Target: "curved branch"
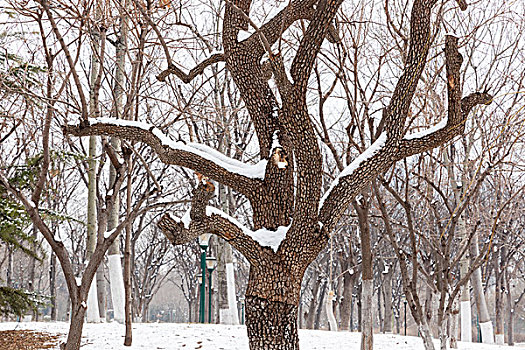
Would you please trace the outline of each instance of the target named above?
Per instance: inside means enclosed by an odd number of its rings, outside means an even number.
[[[190,82],[197,76],[202,74],[207,67],[215,63],[226,61],[223,53],[217,53],[212,55],[208,58],[203,61],[193,68],[187,74],[170,62],[167,69],[166,69],[156,76],[157,80],[164,82],[167,77],[171,74],[174,74],[186,84]]]
[[[203,174],[251,198],[257,186],[264,178],[267,161],[263,160],[254,165],[250,165],[228,157],[210,147],[200,144],[186,143],[182,141],[173,141],[152,125],[144,123],[105,118],[98,118],[90,121],[91,124],[83,123],[79,125],[68,125],[63,127],[64,133],[76,136],[103,135],[117,137],[133,141],[139,141],[147,144],[156,152],[162,162],[188,168]]]
[[[247,258],[252,264],[257,262],[264,254],[272,254],[271,250],[262,248],[264,247],[252,237],[253,232],[246,228],[235,219],[218,209],[205,204],[213,197],[214,186],[210,183],[205,181],[199,183],[199,185],[193,192],[192,207],[180,220],[172,218],[169,214],[165,214],[157,224],[169,241],[174,245],[178,245],[188,243],[194,240],[200,235],[204,233],[212,233],[222,238],[227,241]]]
[[[407,60],[403,69],[403,73],[399,79],[393,92],[391,100],[385,111],[384,118],[384,124],[388,134],[389,139],[402,137],[407,116],[414,94],[427,60],[428,53],[434,38],[431,29],[431,11],[437,0],[415,0],[411,12],[410,28],[409,49]]]
[[[415,154],[421,153],[446,143],[454,137],[463,133],[467,117],[473,107],[479,104],[490,104],[493,97],[486,92],[477,92],[461,99],[462,90],[460,76],[460,70],[462,59],[457,47],[458,39],[452,36],[446,36],[445,53],[447,72],[448,94],[448,117],[434,127],[419,133],[409,135],[398,141],[390,136],[383,133],[370,148],[358,157],[346,168],[340,174],[323,197],[320,206],[320,221],[331,229],[351,201],[369,181],[382,172],[387,170],[394,162]]]
[[[342,0],[327,0],[318,2],[315,13],[312,15],[312,19],[302,40],[291,65],[290,73],[295,84],[301,91],[305,91],[312,68],[322,43],[330,32],[330,25],[333,20],[338,9],[342,3]]]

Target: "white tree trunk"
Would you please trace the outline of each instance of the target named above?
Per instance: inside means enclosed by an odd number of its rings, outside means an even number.
[[[373,280],[366,280],[362,280],[361,307],[361,350],[373,350],[373,304],[372,300],[373,292]]]
[[[480,327],[482,339],[482,342],[488,344],[493,344],[494,342],[493,326],[491,321],[487,321],[487,322],[480,323]]]
[[[226,265],[227,290],[228,304],[229,320],[231,325],[239,325],[239,319],[237,309],[235,283],[234,266],[233,262],[227,262]]]
[[[435,349],[432,336],[430,332],[430,330],[425,318],[423,318],[422,322],[423,323],[418,326],[421,338],[422,338],[425,350],[435,350]]]
[[[86,317],[87,322],[92,323],[100,323],[99,309],[97,295],[96,281],[94,280],[93,280],[90,286],[87,303]]]
[[[504,334],[496,334],[495,336],[495,340],[496,344],[503,345],[504,345]]]
[[[338,331],[338,328],[335,316],[333,310],[333,302],[335,295],[333,290],[329,290],[325,305],[326,309],[326,313],[327,315],[330,328],[331,331]]]
[[[494,343],[494,336],[493,327],[488,310],[485,296],[483,290],[481,274],[481,270],[478,268],[473,273],[471,277],[471,282],[473,290],[474,300],[475,298],[478,313],[481,333],[483,343],[491,344]],[[479,256],[478,240],[477,235],[474,235],[471,243],[470,252],[470,258]]]
[[[114,313],[114,320],[120,323],[124,323],[124,284],[122,270],[121,258],[120,254],[114,254],[108,256],[109,271],[109,275],[111,292],[112,301]]]
[[[471,307],[470,300],[463,301],[463,299],[460,304],[461,332],[461,341],[466,342],[472,342],[472,334]]]

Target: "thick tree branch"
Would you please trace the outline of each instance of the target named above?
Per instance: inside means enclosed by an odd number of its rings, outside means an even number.
[[[383,117],[389,140],[401,138],[404,128],[410,105],[427,60],[428,52],[433,40],[433,36],[431,30],[431,11],[437,0],[415,0],[412,8],[410,26],[409,51],[403,72],[396,85],[390,103],[386,109]]]
[[[205,145],[186,143],[182,141],[174,142],[153,126],[145,123],[99,118],[89,122],[92,124],[70,125],[64,126],[64,133],[76,136],[103,135],[112,136],[134,141],[139,141],[147,144],[156,152],[162,162],[185,167],[201,173],[249,197],[264,177],[267,161],[263,160],[253,166],[227,157],[221,153]]]
[[[426,151],[446,143],[454,137],[463,133],[467,116],[476,104],[489,104],[492,100],[492,96],[486,92],[473,94],[461,99],[462,90],[460,76],[460,70],[462,59],[457,47],[457,37],[447,36],[445,46],[445,54],[447,70],[448,98],[448,117],[444,126],[438,125],[421,133],[412,134],[397,142],[396,133],[392,133],[393,129],[387,129],[388,136],[383,134],[371,147],[357,158],[341,173],[321,200],[320,217],[321,222],[331,228],[353,198],[358,194],[368,181],[387,169],[395,162],[406,157]],[[403,103],[407,103],[407,111],[410,100],[398,99]],[[421,50],[429,50],[420,46]],[[380,142],[383,136],[384,142]]]
[[[316,11],[313,16],[292,63],[290,73],[295,85],[301,92],[305,92],[308,80],[322,43],[329,32],[330,25],[333,20],[338,9],[343,0],[328,0],[320,1],[317,5]]]
[[[213,207],[207,206],[208,201],[213,197],[214,191],[214,186],[209,182],[202,180],[193,192],[192,205],[191,209],[180,220],[172,218],[169,214],[165,214],[157,224],[169,241],[174,245],[178,245],[188,243],[194,240],[200,235],[206,233],[212,233],[224,239],[243,254],[253,264],[264,255],[270,253],[269,249],[264,249],[252,238],[245,233],[250,231],[242,225],[236,220],[232,218],[223,212]]]

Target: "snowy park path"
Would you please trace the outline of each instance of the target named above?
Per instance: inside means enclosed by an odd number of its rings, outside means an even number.
[[[197,349],[208,350],[248,350],[248,342],[245,326],[239,326],[162,323],[140,324],[133,324],[133,345],[129,347],[123,347],[124,326],[117,323],[85,324],[82,340],[82,350],[124,350],[143,349],[154,350],[158,349],[175,350]],[[301,350],[359,350],[360,334],[348,332],[336,332],[305,330],[299,330]],[[374,334],[374,349],[381,350],[423,350],[423,345],[420,338],[395,335]],[[0,330],[25,329],[44,331],[54,334],[58,333],[67,334],[68,324],[61,322],[52,323],[34,322],[26,322],[18,323],[11,322],[7,323],[0,323]],[[474,343],[465,343],[459,342],[459,349],[470,350],[488,350],[509,349],[509,347]]]

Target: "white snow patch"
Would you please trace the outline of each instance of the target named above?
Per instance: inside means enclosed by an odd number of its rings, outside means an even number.
[[[189,229],[191,221],[191,219],[190,215],[191,209],[188,209],[185,213],[180,219],[177,218],[173,219],[177,222],[179,222],[183,223],[185,229]]]
[[[104,234],[104,238],[107,239],[116,231],[116,228],[113,229],[109,231],[106,231]]]
[[[87,308],[87,305],[85,301],[82,301],[81,305],[83,308]]]
[[[61,240],[58,234],[59,233],[55,233],[54,237],[52,238],[57,242],[61,242]]]
[[[448,117],[443,118],[439,123],[434,126],[420,132],[413,133],[405,136],[403,140],[409,140],[422,138],[431,134],[446,127],[448,121]]]
[[[255,164],[247,164],[237,160],[228,157],[216,150],[208,146],[196,143],[187,143],[179,141],[174,141],[153,125],[148,123],[110,118],[97,118],[90,122],[93,126],[100,123],[121,126],[131,126],[150,131],[160,139],[162,145],[177,150],[188,152],[194,154],[210,161],[224,168],[228,171],[234,173],[250,178],[264,179],[267,160],[262,160]]]
[[[321,208],[333,189],[338,185],[340,180],[344,177],[350,176],[363,162],[369,159],[380,151],[384,146],[387,140],[387,135],[384,131],[375,142],[346,167],[343,170],[338,176],[332,183],[329,188],[323,196],[320,202],[319,208]]]
[[[247,335],[245,326],[236,326],[209,324],[168,323],[133,323],[133,345],[128,349],[194,349],[198,347],[202,350],[226,349],[231,350],[245,350],[249,348]],[[298,329],[300,348],[304,350],[332,350],[336,349],[359,350],[361,334],[357,332],[329,332],[322,330],[312,330]],[[83,350],[122,350],[127,348],[122,345],[125,326],[115,322],[111,323],[84,324],[81,348]],[[424,346],[421,338],[413,336],[404,336],[392,334],[374,334],[374,350],[423,350]],[[64,322],[6,322],[0,324],[0,330],[25,329],[48,332],[55,334],[60,333],[60,341],[65,341],[70,323]],[[459,350],[504,350],[509,348],[504,346],[459,342]],[[439,339],[434,339],[434,345],[439,349]]]
[[[289,226],[280,226],[274,231],[264,228],[254,231],[247,228],[234,218],[228,215],[222,211],[214,207],[208,206],[206,215],[210,216],[210,215],[214,214],[219,215],[228,220],[233,224],[240,228],[244,233],[249,236],[256,241],[263,247],[271,247],[276,253],[281,243],[285,238],[287,232],[291,226],[291,222]]]
[[[276,253],[281,243],[285,238],[288,231],[291,225],[287,226],[279,226],[276,231],[272,231],[265,228],[262,228],[258,230],[254,231],[244,232],[250,236],[262,246],[264,247],[267,246],[271,247]]]
[[[76,283],[76,284],[79,288],[81,285],[81,278],[79,277],[75,277]]]
[[[244,41],[244,40],[248,39],[251,35],[255,33],[255,31],[250,31],[240,30],[237,38],[238,42]]]

